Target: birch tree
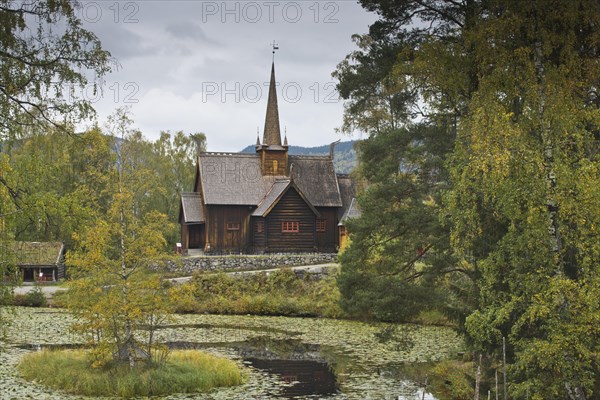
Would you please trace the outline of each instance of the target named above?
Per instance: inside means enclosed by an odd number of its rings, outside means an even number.
[[[170,223],[165,215],[155,211],[144,211],[141,202],[153,186],[152,174],[145,166],[136,162],[136,157],[131,152],[140,136],[131,130],[131,121],[124,111],[120,110],[110,118],[110,130],[118,139],[115,143],[115,157],[106,189],[110,204],[106,213],[97,214],[94,225],[85,227],[75,236],[77,247],[67,258],[68,265],[72,267],[74,279],[72,283],[69,304],[80,322],[74,328],[89,335],[94,361],[98,366],[110,361],[126,362],[133,368],[138,361],[159,361],[164,349],[156,343],[154,335],[156,325],[164,321],[170,309],[167,301],[165,285],[157,274],[149,274],[148,267],[159,260],[166,250],[164,232],[168,230]]]

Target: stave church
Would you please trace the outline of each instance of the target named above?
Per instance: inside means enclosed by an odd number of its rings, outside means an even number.
[[[241,254],[320,252],[336,252],[343,243],[345,234],[343,222],[349,211],[354,198],[355,184],[349,176],[335,173],[333,162],[333,144],[329,156],[289,155],[287,135],[282,142],[276,89],[274,62],[271,71],[263,138],[257,140],[254,153],[230,153],[206,152],[198,155],[193,192],[182,193],[179,217],[181,229],[181,249],[184,254]]]

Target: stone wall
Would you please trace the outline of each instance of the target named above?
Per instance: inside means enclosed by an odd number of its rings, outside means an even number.
[[[196,271],[241,271],[287,267],[323,264],[337,262],[337,253],[313,253],[309,254],[280,254],[258,255],[245,255],[211,256],[182,257],[180,263],[169,261],[165,266],[167,271],[187,274],[191,274]]]

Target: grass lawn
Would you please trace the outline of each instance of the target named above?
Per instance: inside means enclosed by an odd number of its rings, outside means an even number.
[[[117,396],[126,397],[149,396],[163,396],[168,394],[206,392],[216,387],[240,385],[244,379],[242,372],[235,362],[198,351],[174,351],[164,365],[155,368],[143,365],[130,369],[128,365],[111,365],[101,368],[92,368],[85,350],[63,350],[55,351],[45,350],[26,355],[17,367],[25,379],[38,382],[47,386],[70,393],[89,396]]]

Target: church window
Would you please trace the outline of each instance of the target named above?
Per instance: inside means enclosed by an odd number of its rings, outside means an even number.
[[[316,224],[316,231],[319,232],[326,232],[326,220],[322,219],[317,219]]]
[[[255,231],[256,233],[260,233],[264,232],[264,221],[257,221],[255,225]]]
[[[286,222],[282,222],[282,233],[295,233],[299,232],[299,222],[295,221],[284,221]]]
[[[227,230],[230,231],[236,231],[240,230],[240,223],[238,222],[228,222],[227,225]]]

